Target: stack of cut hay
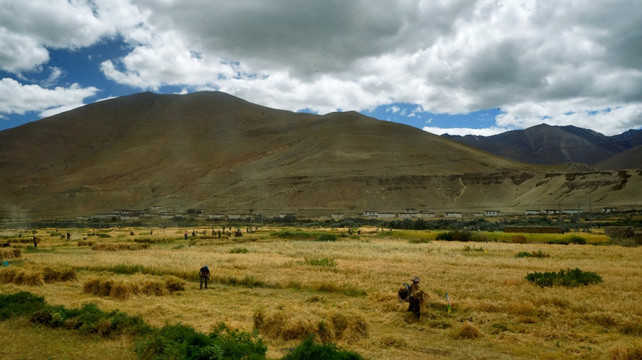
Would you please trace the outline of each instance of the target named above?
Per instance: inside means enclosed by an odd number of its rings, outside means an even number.
[[[264,337],[279,338],[285,340],[300,340],[305,338],[310,334],[316,334],[324,342],[331,342],[343,340],[349,343],[355,343],[370,336],[367,322],[362,314],[354,311],[311,311],[307,309],[278,308],[267,310],[259,310],[253,315],[254,326]]]
[[[5,259],[9,259],[20,258],[21,256],[21,251],[20,249],[12,248],[0,248],[0,259],[4,260]]]
[[[83,292],[97,296],[106,296],[121,300],[125,300],[134,295],[162,296],[185,290],[185,282],[177,277],[171,276],[162,276],[164,277],[141,275],[134,275],[126,278],[107,275],[101,275],[89,278],[85,283],[83,287]]]
[[[92,246],[92,250],[112,251],[129,250],[137,250],[146,249],[150,247],[150,243],[99,243]]]
[[[0,283],[12,283],[16,285],[20,285],[41,286],[47,283],[70,281],[77,279],[75,269],[64,267],[58,267],[46,266],[42,268],[32,267],[17,268],[19,267],[9,267],[0,270]]]

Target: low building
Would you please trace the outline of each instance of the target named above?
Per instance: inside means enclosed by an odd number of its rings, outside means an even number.
[[[380,212],[379,214],[378,212],[377,218],[381,218],[386,219],[394,218],[396,217],[396,213],[390,212]]]
[[[484,215],[487,216],[499,216],[500,212],[499,210],[485,210]]]
[[[603,207],[601,210],[601,212],[607,214],[616,212],[617,208],[615,207]]]
[[[582,213],[582,210],[580,209],[564,209],[563,213],[564,212],[566,214],[578,214]]]
[[[525,210],[525,215],[540,215],[542,213],[541,210]]]
[[[340,220],[344,218],[344,214],[342,213],[332,213],[331,216],[332,219],[335,220]]]
[[[444,216],[447,218],[462,218],[462,213],[460,212],[446,212]]]

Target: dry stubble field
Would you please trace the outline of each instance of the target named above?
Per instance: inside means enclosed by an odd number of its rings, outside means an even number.
[[[642,351],[642,248],[627,248],[618,246],[443,242],[433,240],[437,232],[379,232],[370,228],[358,236],[338,237],[336,242],[275,238],[269,234],[282,229],[267,229],[235,239],[219,239],[201,235],[187,241],[183,240],[183,229],[155,229],[152,236],[144,229],[113,229],[99,231],[104,237],[90,236],[91,230],[73,231],[72,242],[67,242],[51,229],[41,229],[37,235],[43,239],[36,251],[23,248],[22,256],[9,267],[39,269],[47,265],[73,267],[77,273],[77,280],[35,286],[0,283],[0,293],[13,293],[23,290],[44,296],[48,303],[74,308],[93,302],[104,310],[119,309],[157,326],[180,322],[207,333],[220,321],[232,328],[251,331],[258,327],[260,335],[268,347],[268,358],[279,358],[300,342],[306,332],[314,332],[346,349],[355,351],[369,359],[495,359],[596,358],[617,359],[636,358]],[[11,319],[0,323],[0,354],[12,358],[135,358],[130,339],[84,339],[72,331],[34,326],[23,319]],[[168,275],[186,280],[186,290],[152,297],[141,293],[122,296],[97,296],[82,290],[89,281],[99,278],[136,283]],[[569,267],[599,273],[604,283],[573,288],[560,287],[540,288],[524,279],[528,272],[558,271]],[[421,277],[421,287],[427,294],[421,319],[416,322],[396,296],[397,287],[416,275]],[[150,247],[137,250],[93,250],[84,244],[136,244],[133,240],[146,241]],[[198,290],[197,271],[205,263],[212,269],[212,280],[208,290]],[[551,256],[545,258],[516,258],[518,252],[539,250]],[[446,312],[446,291],[452,302],[452,312]],[[604,241],[600,236],[584,234],[592,242]],[[339,230],[324,230],[339,235]]]

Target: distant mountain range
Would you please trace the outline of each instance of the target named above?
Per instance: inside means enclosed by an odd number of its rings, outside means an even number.
[[[593,168],[603,170],[630,169],[642,169],[642,130],[630,130],[619,135],[607,136],[594,131],[573,126],[553,126],[542,124],[523,130],[515,130],[487,137],[470,135],[464,136],[443,135],[443,136],[502,157],[529,163],[554,165],[571,162],[585,164]]]
[[[527,164],[484,152],[464,144],[408,126],[375,119],[353,112],[319,115],[296,113],[263,107],[221,92],[202,92],[185,95],[162,95],[143,93],[103,101],[0,132],[0,217],[19,218],[86,215],[111,212],[116,209],[142,209],[156,207],[179,209],[201,209],[210,213],[246,213],[250,210],[267,215],[291,212],[313,216],[327,216],[336,212],[354,215],[366,210],[397,211],[408,208],[438,212],[446,210],[477,211],[489,208],[503,211],[585,204],[590,196],[594,206],[628,206],[642,201],[642,183],[639,171],[580,171],[574,166],[547,166]],[[568,152],[579,153],[592,147],[570,148],[588,141],[562,141]],[[594,134],[594,145],[601,139],[599,134]]]

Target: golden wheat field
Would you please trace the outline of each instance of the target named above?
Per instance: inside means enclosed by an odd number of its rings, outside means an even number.
[[[472,243],[435,241],[436,231],[379,232],[375,229],[361,229],[361,234],[345,235],[346,229],[314,229],[338,236],[335,241],[314,241],[300,235],[306,232],[292,229],[288,239],[272,236],[282,228],[263,229],[239,238],[212,237],[208,229],[195,229],[198,233],[184,241],[184,229],[133,229],[72,229],[72,241],[65,241],[60,229],[39,229],[37,236],[42,240],[34,250],[28,242],[12,244],[20,251],[2,258],[11,264],[0,270],[0,292],[6,294],[25,290],[45,297],[47,303],[75,308],[91,302],[106,311],[117,309],[138,316],[155,326],[179,322],[208,333],[220,322],[245,331],[257,330],[268,348],[268,357],[278,359],[310,333],[316,333],[318,338],[373,359],[639,359],[642,353],[642,249],[599,244],[606,241],[604,235],[580,234],[588,239],[588,245],[547,245],[530,236],[529,243],[479,242]],[[37,327],[20,318],[0,322],[0,354],[12,358],[93,358],[110,359],[135,358],[130,338],[84,340],[72,331]],[[598,273],[604,282],[580,287],[539,287],[524,279],[529,272],[548,272],[571,268]],[[421,277],[420,287],[426,294],[419,321],[407,311],[408,304],[397,300],[397,290],[414,276]],[[212,272],[209,289],[199,290],[198,269],[207,264]],[[539,252],[549,256],[517,258],[519,252]],[[447,292],[453,309],[447,312]],[[4,236],[14,234],[6,229]]]

